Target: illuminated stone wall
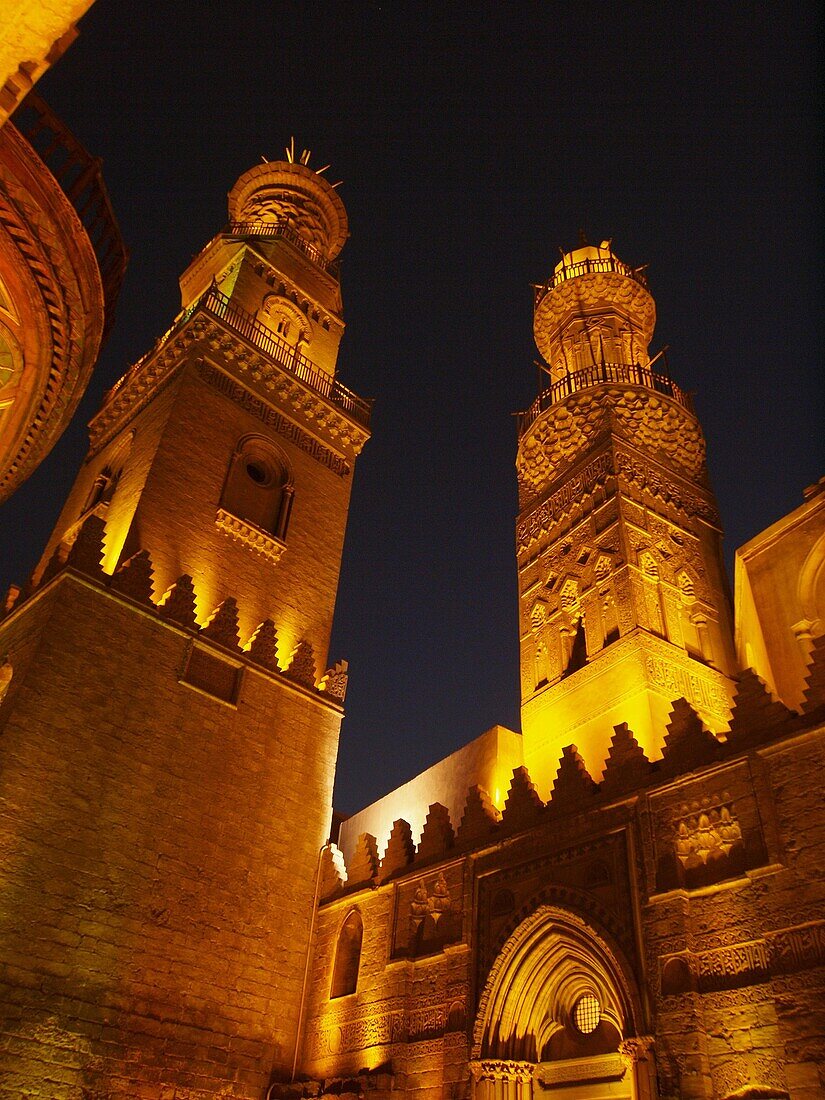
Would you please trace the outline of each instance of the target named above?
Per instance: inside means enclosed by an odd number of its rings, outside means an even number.
[[[735,568],[736,603],[737,607],[736,639],[737,653],[742,667],[753,667],[788,706],[799,706],[803,697],[806,669],[815,640],[825,632],[825,479],[806,490],[804,503],[737,550]]]
[[[501,726],[495,726],[468,744],[346,820],[342,823],[338,842],[345,859],[349,861],[354,852],[358,838],[364,832],[376,837],[379,854],[383,854],[394,823],[398,818],[409,822],[412,836],[418,842],[430,806],[436,802],[445,807],[454,822],[459,823],[465,804],[468,786],[476,784],[488,791],[493,804],[499,811],[503,806],[513,770],[524,762],[520,735]]]
[[[553,1085],[572,1095],[683,1098],[782,1096],[810,1100],[822,1095],[825,1031],[820,1005],[825,989],[825,939],[821,790],[809,780],[825,766],[825,649],[818,649],[802,714],[790,712],[772,699],[754,673],[740,676],[727,742],[712,736],[685,701],[677,703],[662,734],[664,757],[651,765],[626,726],[615,731],[603,781],[593,784],[576,753],[566,750],[557,770],[550,802],[543,803],[523,768],[516,770],[501,819],[476,790],[453,830],[445,813],[432,806],[419,846],[399,821],[382,861],[371,838],[361,838],[341,880],[339,862],[326,858],[304,1032],[302,1067],[323,1095],[335,1092],[337,1079],[354,1079],[353,1089],[434,1099],[453,1087],[483,1097],[488,1079],[515,1100]],[[564,999],[574,989],[596,988],[617,1029],[601,1049],[569,1024]],[[354,910],[364,923],[357,987],[349,996],[331,997],[331,982],[341,926]],[[542,978],[542,966],[559,956]]]
[[[225,248],[212,242],[193,266],[213,277],[153,348],[111,390],[90,426],[91,447],[34,576],[9,594],[0,631],[0,884],[0,1079],[11,1095],[204,1100],[224,1095],[261,1099],[273,1077],[289,1078],[295,1061],[320,853],[329,835],[333,779],[347,678],[346,661],[325,668],[354,463],[368,435],[369,407],[334,378],[341,297],[333,262],[346,234],[346,218],[335,190],[305,166],[274,162],[246,174],[252,198],[269,187],[260,215],[290,181],[338,217],[326,238],[304,237],[304,222],[234,227]],[[260,319],[280,277],[291,283],[283,328],[299,318],[306,354]]]
[[[0,1063],[7,1095],[29,1095],[38,1081],[49,1098],[77,1097],[86,1089],[112,1097],[153,1097],[159,1081],[185,1090],[188,1097],[213,1097],[223,1085],[239,1096],[261,1097],[272,1068],[291,1069],[318,851],[326,838],[341,711],[309,685],[296,684],[211,640],[166,621],[149,605],[112,592],[103,574],[92,578],[68,567],[2,625],[2,646],[15,672],[0,715],[3,759],[0,840],[3,853]],[[234,703],[220,698],[228,678],[236,684]],[[203,656],[195,670],[193,647]]]

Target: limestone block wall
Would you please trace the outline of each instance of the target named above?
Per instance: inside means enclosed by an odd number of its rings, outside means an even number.
[[[516,999],[501,1016],[510,1032],[488,1031],[486,988],[515,955],[510,944],[544,912],[564,917],[581,933],[576,959],[613,957],[617,995],[625,1005],[620,1053],[627,1065],[649,1048],[659,1100],[769,1096],[813,1100],[825,1091],[825,1016],[822,1011],[825,974],[825,876],[822,870],[825,820],[817,777],[825,773],[824,649],[820,646],[811,669],[803,714],[792,713],[774,701],[753,672],[740,676],[727,740],[711,735],[685,699],[677,701],[663,733],[664,756],[651,765],[627,726],[616,727],[603,780],[594,784],[574,748],[564,749],[548,804],[542,801],[525,768],[516,768],[501,817],[474,787],[455,831],[443,806],[432,805],[417,849],[408,823],[397,820],[381,860],[373,837],[360,836],[343,882],[326,856],[305,1020],[302,1067],[314,1081],[305,1095],[333,1095],[350,1078],[350,1089],[432,1098],[468,1094],[472,1059],[491,1057],[507,1078],[507,1059],[521,1059],[519,1072],[542,1058],[541,1025],[554,989],[540,982],[542,1005],[532,1005],[529,983],[518,986]],[[355,991],[333,998],[331,984],[341,927],[354,910],[363,922],[364,936]],[[439,926],[434,915],[459,914],[462,919]]]
[[[224,1094],[261,1100],[273,1070],[288,1076],[292,1066],[319,851],[326,838],[341,710],[314,690],[270,672],[204,637],[197,647],[240,677],[234,704],[184,680],[194,643],[193,633],[93,577],[68,569],[59,573],[0,623],[0,650],[14,671],[0,713],[0,1093],[10,1096],[145,1098],[167,1095],[203,1100]]]
[[[419,839],[431,804],[437,802],[447,808],[451,821],[456,825],[460,822],[469,786],[477,784],[490,794],[494,805],[502,807],[514,769],[523,763],[522,735],[501,726],[495,726],[468,744],[342,822],[338,844],[348,864],[354,854],[358,838],[363,832],[373,835],[378,843],[379,855],[383,854],[394,822],[400,818],[409,823],[414,841]]]
[[[466,904],[471,880],[464,860],[454,860],[345,895],[321,907],[317,915],[311,981],[308,993],[301,1069],[315,1079],[363,1075],[380,1096],[393,1091],[412,1097],[442,1097],[445,1090],[466,1088],[468,1045],[466,1027],[470,964],[468,945],[470,922]],[[331,998],[331,983],[340,928],[353,908],[362,916],[364,933],[356,991],[352,995]],[[438,887],[448,899],[452,920],[446,937],[415,935],[420,926],[415,905],[423,907]],[[381,1077],[391,1069],[392,1082]]]

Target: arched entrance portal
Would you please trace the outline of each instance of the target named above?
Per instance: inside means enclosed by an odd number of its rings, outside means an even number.
[[[573,913],[546,904],[523,921],[506,942],[492,968],[481,998],[474,1031],[472,1074],[474,1100],[638,1100],[654,1100],[656,1093],[652,1040],[641,1035],[641,1009],[630,971],[604,937]]]

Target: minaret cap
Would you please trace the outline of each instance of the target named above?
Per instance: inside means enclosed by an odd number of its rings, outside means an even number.
[[[337,192],[323,177],[304,164],[285,161],[272,161],[256,165],[238,179],[228,196],[229,216],[233,223],[262,225],[285,219],[299,235],[317,248],[327,260],[332,260],[339,254],[348,236],[348,221],[344,205]]]

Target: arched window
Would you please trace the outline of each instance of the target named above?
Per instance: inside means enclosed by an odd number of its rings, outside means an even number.
[[[338,936],[330,995],[331,999],[355,993],[357,984],[363,934],[363,922],[358,910],[352,910],[344,921]]]
[[[88,492],[80,513],[81,518],[97,507],[108,505],[114,495],[126,465],[130,452],[134,436],[134,431],[127,432],[109,448],[104,464],[97,473]]]
[[[268,441],[260,437],[248,437],[240,443],[233,456],[220,505],[225,511],[284,542],[289,522],[293,495],[293,487],[285,456]]]
[[[95,479],[88,495],[82,511],[84,515],[99,505],[108,504],[114,494],[122,471],[121,469],[113,470],[111,466],[106,465],[100,472]]]
[[[284,295],[269,295],[264,301],[259,312],[259,319],[285,343],[293,347],[302,347],[311,341],[311,326],[309,321],[296,304]]]

